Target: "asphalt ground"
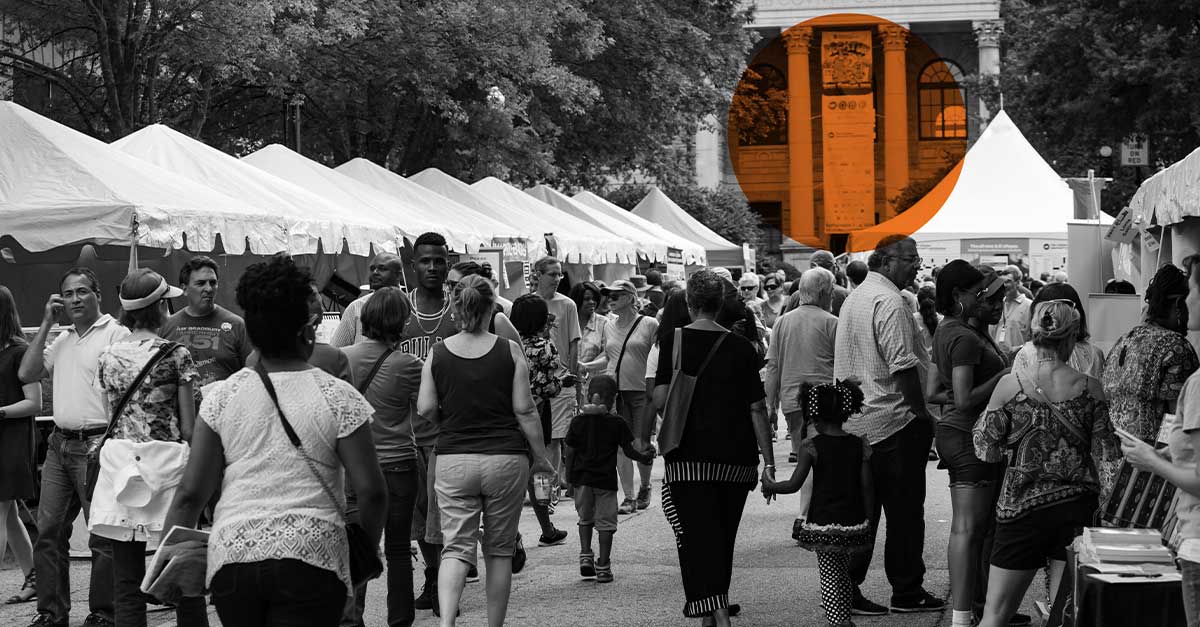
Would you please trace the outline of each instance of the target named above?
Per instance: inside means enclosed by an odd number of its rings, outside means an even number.
[[[529,506],[524,509],[520,526],[528,552],[528,564],[522,573],[514,575],[507,624],[539,626],[648,626],[699,625],[698,620],[683,618],[681,611],[684,600],[674,539],[658,503],[662,461],[656,460],[653,476],[653,500],[649,509],[621,517],[612,556],[615,582],[604,584],[579,578],[577,563],[579,548],[572,500],[560,501],[552,520],[571,534],[565,545],[537,547],[539,528]],[[751,492],[740,527],[730,599],[744,607],[740,616],[733,619],[734,626],[825,626],[815,555],[796,546],[789,533],[797,508],[797,496],[788,494],[768,506],[759,492]],[[946,550],[951,514],[947,475],[932,462],[927,466],[926,533],[924,552],[927,590],[942,598],[949,596]],[[950,611],[854,618],[859,626],[933,627],[950,624]],[[868,598],[886,605],[891,594],[882,567],[883,539],[886,534],[886,517],[882,523],[872,569],[862,589]],[[72,626],[80,625],[86,616],[88,560],[71,560]],[[459,626],[487,625],[483,583],[467,584]],[[370,585],[365,620],[367,627],[386,626],[385,585],[381,578]],[[35,617],[35,603],[0,606],[0,627],[22,627]],[[8,556],[0,570],[0,598],[6,598],[20,588],[21,574]],[[162,627],[175,625],[173,611],[150,612],[148,625]],[[1040,576],[1026,596],[1023,611],[1032,613],[1033,601],[1045,594]],[[415,626],[438,625],[430,611],[418,611]],[[776,444],[776,460],[786,460],[789,442],[782,440]],[[792,465],[780,461],[777,476],[790,476]],[[213,609],[210,621],[214,627],[221,624]],[[414,575],[418,588],[423,577],[419,571]]]

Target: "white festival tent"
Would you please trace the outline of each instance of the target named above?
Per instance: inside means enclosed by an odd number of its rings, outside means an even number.
[[[525,192],[567,214],[590,223],[613,234],[633,242],[637,248],[639,256],[655,263],[665,263],[670,243],[646,231],[637,229],[622,221],[594,209],[544,184],[538,184]]]
[[[704,266],[707,262],[704,247],[670,231],[655,223],[631,212],[590,191],[582,191],[575,194],[572,198],[594,210],[622,221],[641,231],[648,233],[665,241],[672,247],[682,250],[684,264],[690,266]]]
[[[447,223],[447,228],[459,231],[480,233],[492,240],[490,244],[503,246],[509,243],[507,254],[515,254],[521,248],[521,258],[525,259],[528,255],[524,250],[528,237],[518,228],[493,218],[488,214],[479,212],[407,179],[364,158],[355,158],[333,169],[334,170],[390,195],[404,200]],[[520,246],[511,246],[515,242]]]
[[[520,209],[509,206],[497,198],[484,195],[466,183],[432,166],[406,178],[411,181],[442,196],[446,197],[514,228],[523,233],[527,240],[529,260],[536,260],[546,254],[544,231],[540,226],[530,222],[530,216]]]
[[[589,265],[620,264],[625,266],[636,265],[636,246],[631,242],[589,223],[579,220],[508,184],[493,177],[488,177],[474,183],[470,187],[486,198],[498,200],[497,209],[510,211],[514,208],[519,211],[510,219],[522,219],[542,230],[546,235],[552,235],[557,246],[557,256],[566,263]]]
[[[965,156],[957,180],[946,179],[930,194],[907,211],[936,210],[921,204],[945,197],[942,207],[912,234],[927,265],[940,265],[951,259],[995,255],[1030,258],[1030,271],[1039,272],[1035,260],[1051,251],[1059,257],[1065,256],[1069,222],[1074,221],[1074,194],[1068,185],[1029,143],[1007,114],[999,111]],[[859,251],[871,249],[881,236],[897,232],[906,233],[903,215],[850,235],[850,249]],[[1112,224],[1106,213],[1101,220],[1101,224]],[[953,185],[947,196],[945,188]]]
[[[151,125],[112,143],[116,148],[201,184],[269,210],[285,223],[288,252],[294,254],[312,254],[318,251],[319,246],[331,253],[341,252],[344,240],[350,254],[369,256],[373,250],[395,252],[398,238],[396,228],[381,222],[351,206],[342,206],[268,173],[206,144],[162,125]]]
[[[686,212],[657,187],[652,187],[649,192],[632,211],[636,215],[658,224],[664,228],[698,244],[703,245],[706,251],[709,266],[744,267],[745,259],[743,248],[727,240],[711,230]]]
[[[241,158],[245,162],[327,198],[340,205],[361,207],[382,222],[395,225],[405,237],[413,241],[422,233],[432,231],[443,235],[453,250],[473,252],[481,246],[490,245],[490,238],[471,230],[466,232],[448,227],[441,216],[426,215],[422,209],[404,200],[390,195],[307,158],[281,145],[273,144]]]
[[[25,320],[40,320],[47,292],[67,267],[83,265],[97,272],[102,288],[101,306],[107,313],[117,313],[116,288],[128,270],[136,231],[138,264],[155,269],[173,282],[181,265],[196,252],[211,255],[234,276],[238,265],[251,256],[276,253],[288,249],[287,221],[270,208],[259,206],[250,200],[232,197],[140,159],[9,102],[0,102],[0,239],[0,281],[17,295],[20,314]],[[221,302],[232,302],[232,293],[220,293]]]

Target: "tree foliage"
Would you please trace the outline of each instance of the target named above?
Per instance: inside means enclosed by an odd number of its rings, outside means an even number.
[[[1005,23],[1000,81],[976,80],[975,89],[995,112],[1003,92],[1005,109],[1039,151],[1062,176],[1084,176],[1090,167],[1099,176],[1115,177],[1103,196],[1103,209],[1113,215],[1121,209],[1149,171],[1119,167],[1119,147],[1123,139],[1135,133],[1149,137],[1152,169],[1175,162],[1200,145],[1200,102],[1194,97],[1200,88],[1200,3],[1157,0],[1112,3],[1101,0],[1006,0],[1001,4]],[[1110,162],[1099,155],[1099,147],[1106,145],[1115,150]]]

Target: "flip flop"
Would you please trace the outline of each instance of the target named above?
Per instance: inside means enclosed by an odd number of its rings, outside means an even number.
[[[26,577],[19,592],[5,600],[6,605],[26,603],[35,600],[37,596],[35,579],[33,574]]]

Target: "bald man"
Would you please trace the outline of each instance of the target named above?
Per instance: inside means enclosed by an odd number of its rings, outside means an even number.
[[[352,302],[343,313],[338,326],[331,336],[329,344],[337,349],[361,342],[365,339],[362,333],[360,318],[361,311],[373,292],[387,286],[398,287],[403,279],[403,265],[399,256],[387,252],[376,255],[369,267],[369,285],[371,291]]]

